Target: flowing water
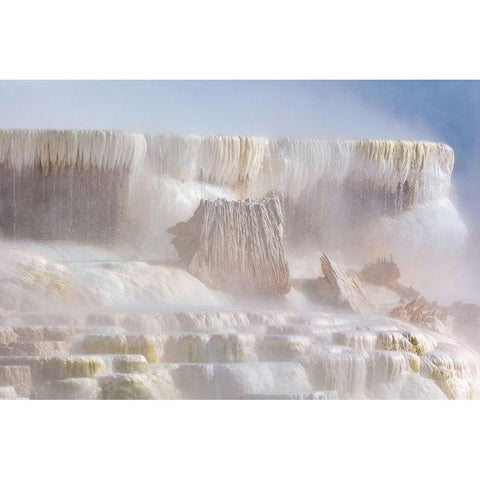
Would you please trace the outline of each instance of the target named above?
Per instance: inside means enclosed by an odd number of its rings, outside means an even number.
[[[451,302],[468,289],[461,282],[451,282],[462,269],[468,232],[449,195],[455,154],[447,145],[416,141],[287,139],[228,136],[187,136],[98,131],[27,131],[3,130],[0,136],[0,396],[42,398],[477,398],[480,394],[480,359],[472,342],[457,335],[455,325],[434,330],[386,315],[388,305],[397,306],[399,298],[386,289],[364,286],[370,302],[383,306],[367,317],[332,309],[306,294],[296,282],[320,276],[320,255],[326,253],[348,268],[359,268],[379,256],[392,254],[400,267],[403,280],[434,300]],[[280,198],[285,225],[285,245],[292,284],[289,293],[280,296],[242,295],[209,287],[190,274],[179,258],[167,229],[193,215],[201,200],[255,200],[274,194]],[[225,231],[236,228],[234,218],[224,218]]]

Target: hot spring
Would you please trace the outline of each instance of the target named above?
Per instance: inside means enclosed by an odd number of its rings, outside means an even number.
[[[478,301],[478,293],[468,288],[468,231],[454,204],[450,186],[455,154],[448,145],[419,141],[349,140],[146,134],[111,131],[82,131],[0,130],[0,398],[125,399],[274,399],[467,399],[480,397],[480,309],[470,302]]]

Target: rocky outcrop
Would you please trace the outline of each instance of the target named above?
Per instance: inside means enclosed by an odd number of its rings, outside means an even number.
[[[321,264],[324,277],[320,277],[316,283],[317,291],[320,298],[323,302],[359,313],[365,314],[373,311],[373,308],[365,297],[358,282],[337,264],[331,260],[324,254],[321,258]]]
[[[391,316],[395,318],[406,320],[415,325],[425,329],[447,334],[451,333],[453,325],[453,319],[446,308],[440,306],[435,302],[429,302],[423,297],[418,297],[406,304],[398,306],[391,311]]]
[[[376,262],[365,265],[359,273],[360,278],[364,281],[372,284],[386,287],[398,294],[402,300],[413,300],[421,294],[411,287],[406,287],[400,284],[398,280],[400,277],[400,270],[397,264],[393,260],[392,256],[389,258],[383,257],[377,258]]]
[[[190,221],[176,224],[167,231],[175,236],[172,241],[181,259],[188,264],[188,271],[210,287],[234,292],[265,293],[273,293],[286,294],[290,289],[290,279],[288,266],[284,251],[283,242],[284,233],[282,212],[278,196],[255,201],[250,200],[240,201],[228,201],[219,199],[215,201],[202,200]]]

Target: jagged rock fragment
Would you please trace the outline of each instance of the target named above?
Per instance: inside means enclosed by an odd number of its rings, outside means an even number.
[[[210,287],[237,292],[264,293],[287,293],[290,288],[289,270],[283,247],[283,218],[278,196],[259,200],[229,201],[219,199],[215,201],[202,200],[190,221],[179,223],[167,230],[174,235],[172,242],[182,260],[188,263],[188,271]]]
[[[412,300],[421,295],[411,287],[406,287],[400,284],[398,280],[400,277],[400,271],[398,265],[393,260],[392,256],[389,258],[383,257],[377,258],[376,262],[365,265],[359,273],[361,279],[364,281],[372,284],[386,287],[398,294],[403,299],[408,300]]]
[[[451,333],[453,323],[453,319],[447,309],[438,305],[437,302],[428,302],[425,298],[420,296],[411,301],[405,305],[401,305],[393,309],[390,313],[392,317],[406,320],[417,326],[441,333]]]
[[[320,277],[317,281],[317,291],[322,301],[326,303],[364,314],[373,311],[373,307],[369,304],[356,280],[352,277],[339,266],[325,255],[321,256],[321,264],[324,277]]]

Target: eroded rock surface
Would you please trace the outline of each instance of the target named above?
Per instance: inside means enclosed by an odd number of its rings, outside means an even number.
[[[317,289],[320,299],[326,303],[359,313],[369,313],[373,312],[373,308],[369,303],[365,297],[358,282],[340,266],[330,259],[325,254],[321,258],[322,271],[324,276],[319,278],[317,282]]]
[[[413,324],[423,328],[441,333],[451,333],[453,326],[453,319],[447,309],[438,305],[437,302],[429,302],[423,297],[416,297],[415,299],[404,305],[400,305],[392,310],[391,314],[394,318],[398,318],[409,321]]]
[[[188,271],[209,286],[219,289],[240,292],[256,293],[260,292],[286,294],[290,289],[289,271],[283,245],[284,232],[282,212],[278,196],[255,201],[250,200],[238,201],[217,200],[213,201],[202,201],[190,221],[179,223],[167,230],[174,235],[172,242],[181,258],[188,264]]]
[[[96,317],[91,315],[78,319],[77,334],[71,340],[69,352],[61,355],[13,356],[0,356],[0,397],[7,399],[23,398],[42,399],[117,399],[276,398],[282,399],[381,398],[446,398],[457,399],[480,398],[480,356],[472,350],[459,344],[448,334],[430,331],[422,324],[378,316],[362,316],[349,312],[227,312],[218,311],[185,314],[136,313],[103,315],[101,331]],[[150,325],[149,335],[139,334],[137,328],[143,322]]]

